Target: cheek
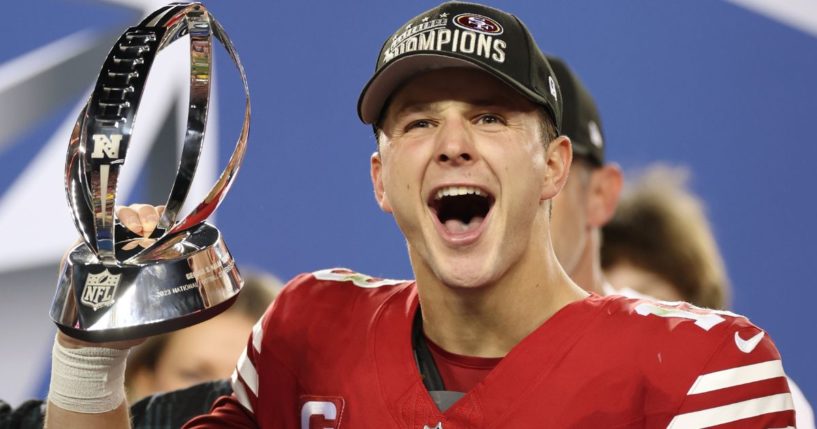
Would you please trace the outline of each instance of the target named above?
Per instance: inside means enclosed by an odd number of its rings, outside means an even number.
[[[535,205],[540,204],[543,200],[542,196],[543,186],[545,182],[546,164],[533,153],[533,159],[528,152],[519,151],[510,157],[507,157],[503,167],[498,174],[502,174],[500,178],[501,182],[506,184],[510,183],[512,188],[519,192],[524,199],[530,201],[530,204]]]
[[[424,167],[421,158],[418,154],[405,151],[391,153],[384,165],[382,175],[384,188],[392,206],[404,204],[408,203],[408,199],[419,193],[419,188],[422,182]]]
[[[485,145],[484,149],[490,157],[503,159],[508,168],[513,172],[520,170],[527,171],[533,174],[542,174],[546,171],[547,165],[546,153],[543,146],[539,140],[531,136],[509,136],[498,144]]]
[[[403,165],[395,165],[390,169],[389,173],[384,176],[384,188],[391,194],[397,194],[397,195],[409,193],[413,190],[417,182],[412,171]]]

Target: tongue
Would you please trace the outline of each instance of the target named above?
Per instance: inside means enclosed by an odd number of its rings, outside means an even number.
[[[478,227],[484,219],[484,217],[474,216],[467,224],[460,220],[455,218],[447,220],[444,224],[447,230],[453,233],[463,233],[471,230]]]

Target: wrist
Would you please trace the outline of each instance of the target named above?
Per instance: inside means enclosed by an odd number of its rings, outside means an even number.
[[[116,409],[124,400],[124,375],[128,350],[103,347],[84,347],[76,348],[62,345],[59,340],[55,340],[52,352],[52,369],[49,393],[49,401],[59,408],[80,413],[103,413]]]

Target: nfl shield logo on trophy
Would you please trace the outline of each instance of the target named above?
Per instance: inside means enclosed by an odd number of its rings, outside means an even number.
[[[107,307],[113,304],[116,288],[120,280],[121,274],[112,274],[106,269],[98,274],[88,274],[85,284],[81,299],[81,303],[92,308],[95,311],[103,307]]]

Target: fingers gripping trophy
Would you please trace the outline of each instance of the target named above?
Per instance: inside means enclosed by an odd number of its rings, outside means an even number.
[[[125,31],[114,45],[104,63],[93,92],[73,128],[66,159],[65,188],[71,214],[82,239],[68,254],[62,268],[50,314],[60,329],[70,336],[93,342],[107,342],[138,338],[178,329],[209,319],[227,308],[235,299],[243,282],[219,230],[206,221],[223,199],[237,173],[245,151],[249,131],[250,105],[246,75],[232,43],[220,25],[203,5],[196,3],[173,3],[156,11],[136,26]],[[190,46],[190,90],[187,124],[178,170],[158,226],[148,240],[134,234],[117,222],[115,211],[118,176],[125,161],[143,91],[154,59],[159,51],[186,36]],[[213,36],[221,42],[237,67],[243,83],[246,103],[243,124],[236,146],[225,169],[204,200],[182,219],[176,219],[191,187],[202,148],[210,97]]]

